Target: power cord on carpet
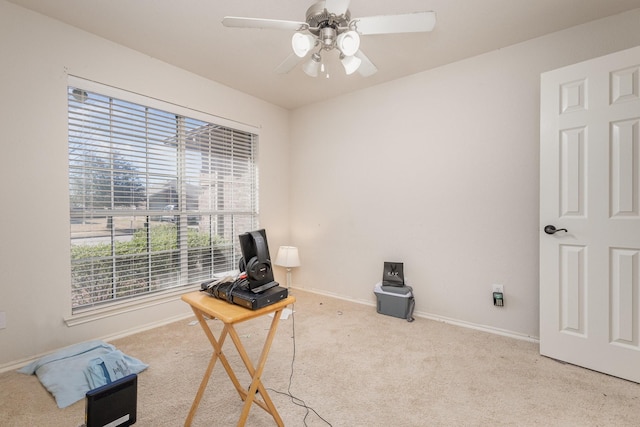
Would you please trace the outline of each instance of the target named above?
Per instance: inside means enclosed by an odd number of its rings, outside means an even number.
[[[316,410],[309,406],[301,399],[295,396],[291,393],[292,377],[293,379],[295,356],[296,358],[296,346],[295,323],[295,304],[292,304],[292,315],[291,313],[292,322],[293,353],[291,365],[291,372],[290,374],[288,388],[286,392],[279,391],[271,388],[267,389],[279,394],[288,396],[291,398],[291,402],[296,405],[305,408],[306,412],[303,421],[304,426],[307,427],[306,419],[311,411],[319,418],[323,421],[329,426],[332,427],[332,424],[322,417]]]

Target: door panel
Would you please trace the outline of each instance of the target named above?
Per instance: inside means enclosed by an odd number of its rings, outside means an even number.
[[[640,382],[640,69],[640,47],[542,74],[541,80],[540,237],[540,352],[544,355],[634,381]],[[543,231],[546,224],[569,230],[549,235]]]
[[[585,262],[586,258],[586,248],[582,246],[572,245],[561,245],[559,249],[561,255],[560,264],[562,268],[559,286],[560,290],[559,302],[560,316],[560,330],[566,333],[570,333],[585,336],[586,332],[585,324],[586,304]]]

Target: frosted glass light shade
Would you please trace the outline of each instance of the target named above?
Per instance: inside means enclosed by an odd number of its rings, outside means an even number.
[[[352,56],[359,50],[360,40],[359,34],[355,31],[352,30],[342,33],[338,36],[336,41],[338,49],[346,56]]]
[[[318,53],[314,53],[309,60],[303,66],[303,71],[308,75],[312,77],[317,77],[320,66],[321,57]]]
[[[280,246],[277,255],[276,259],[275,264],[276,265],[288,268],[299,267],[300,263],[299,255],[297,247],[289,246]]]
[[[309,34],[304,34],[297,32],[292,35],[292,47],[294,52],[298,57],[302,58],[307,55],[311,48],[315,46],[315,40],[313,36]]]
[[[355,72],[359,67],[362,61],[361,59],[355,56],[344,56],[340,59],[347,75],[349,75]]]

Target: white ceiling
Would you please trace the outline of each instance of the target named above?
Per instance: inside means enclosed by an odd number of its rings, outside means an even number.
[[[362,36],[361,48],[378,68],[378,74],[365,78],[356,73],[347,77],[336,59],[330,79],[308,77],[301,69],[300,64],[288,74],[277,74],[274,70],[291,52],[290,31],[226,28],[221,23],[223,16],[239,16],[304,21],[306,11],[314,0],[85,0],[8,0],[14,3],[64,22],[199,75],[255,96],[271,103],[290,109],[361,89],[517,43],[566,28],[640,7],[640,0],[351,0],[350,9],[352,17],[407,13],[416,11],[433,10],[438,14],[434,32],[426,33]]]

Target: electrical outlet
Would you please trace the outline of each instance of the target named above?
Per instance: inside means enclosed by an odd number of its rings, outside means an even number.
[[[0,313],[0,329],[2,329],[6,328],[6,312],[2,311]]]
[[[503,307],[504,305],[504,288],[502,284],[493,284],[492,288],[493,292],[492,294],[493,296],[493,302],[494,306]]]

